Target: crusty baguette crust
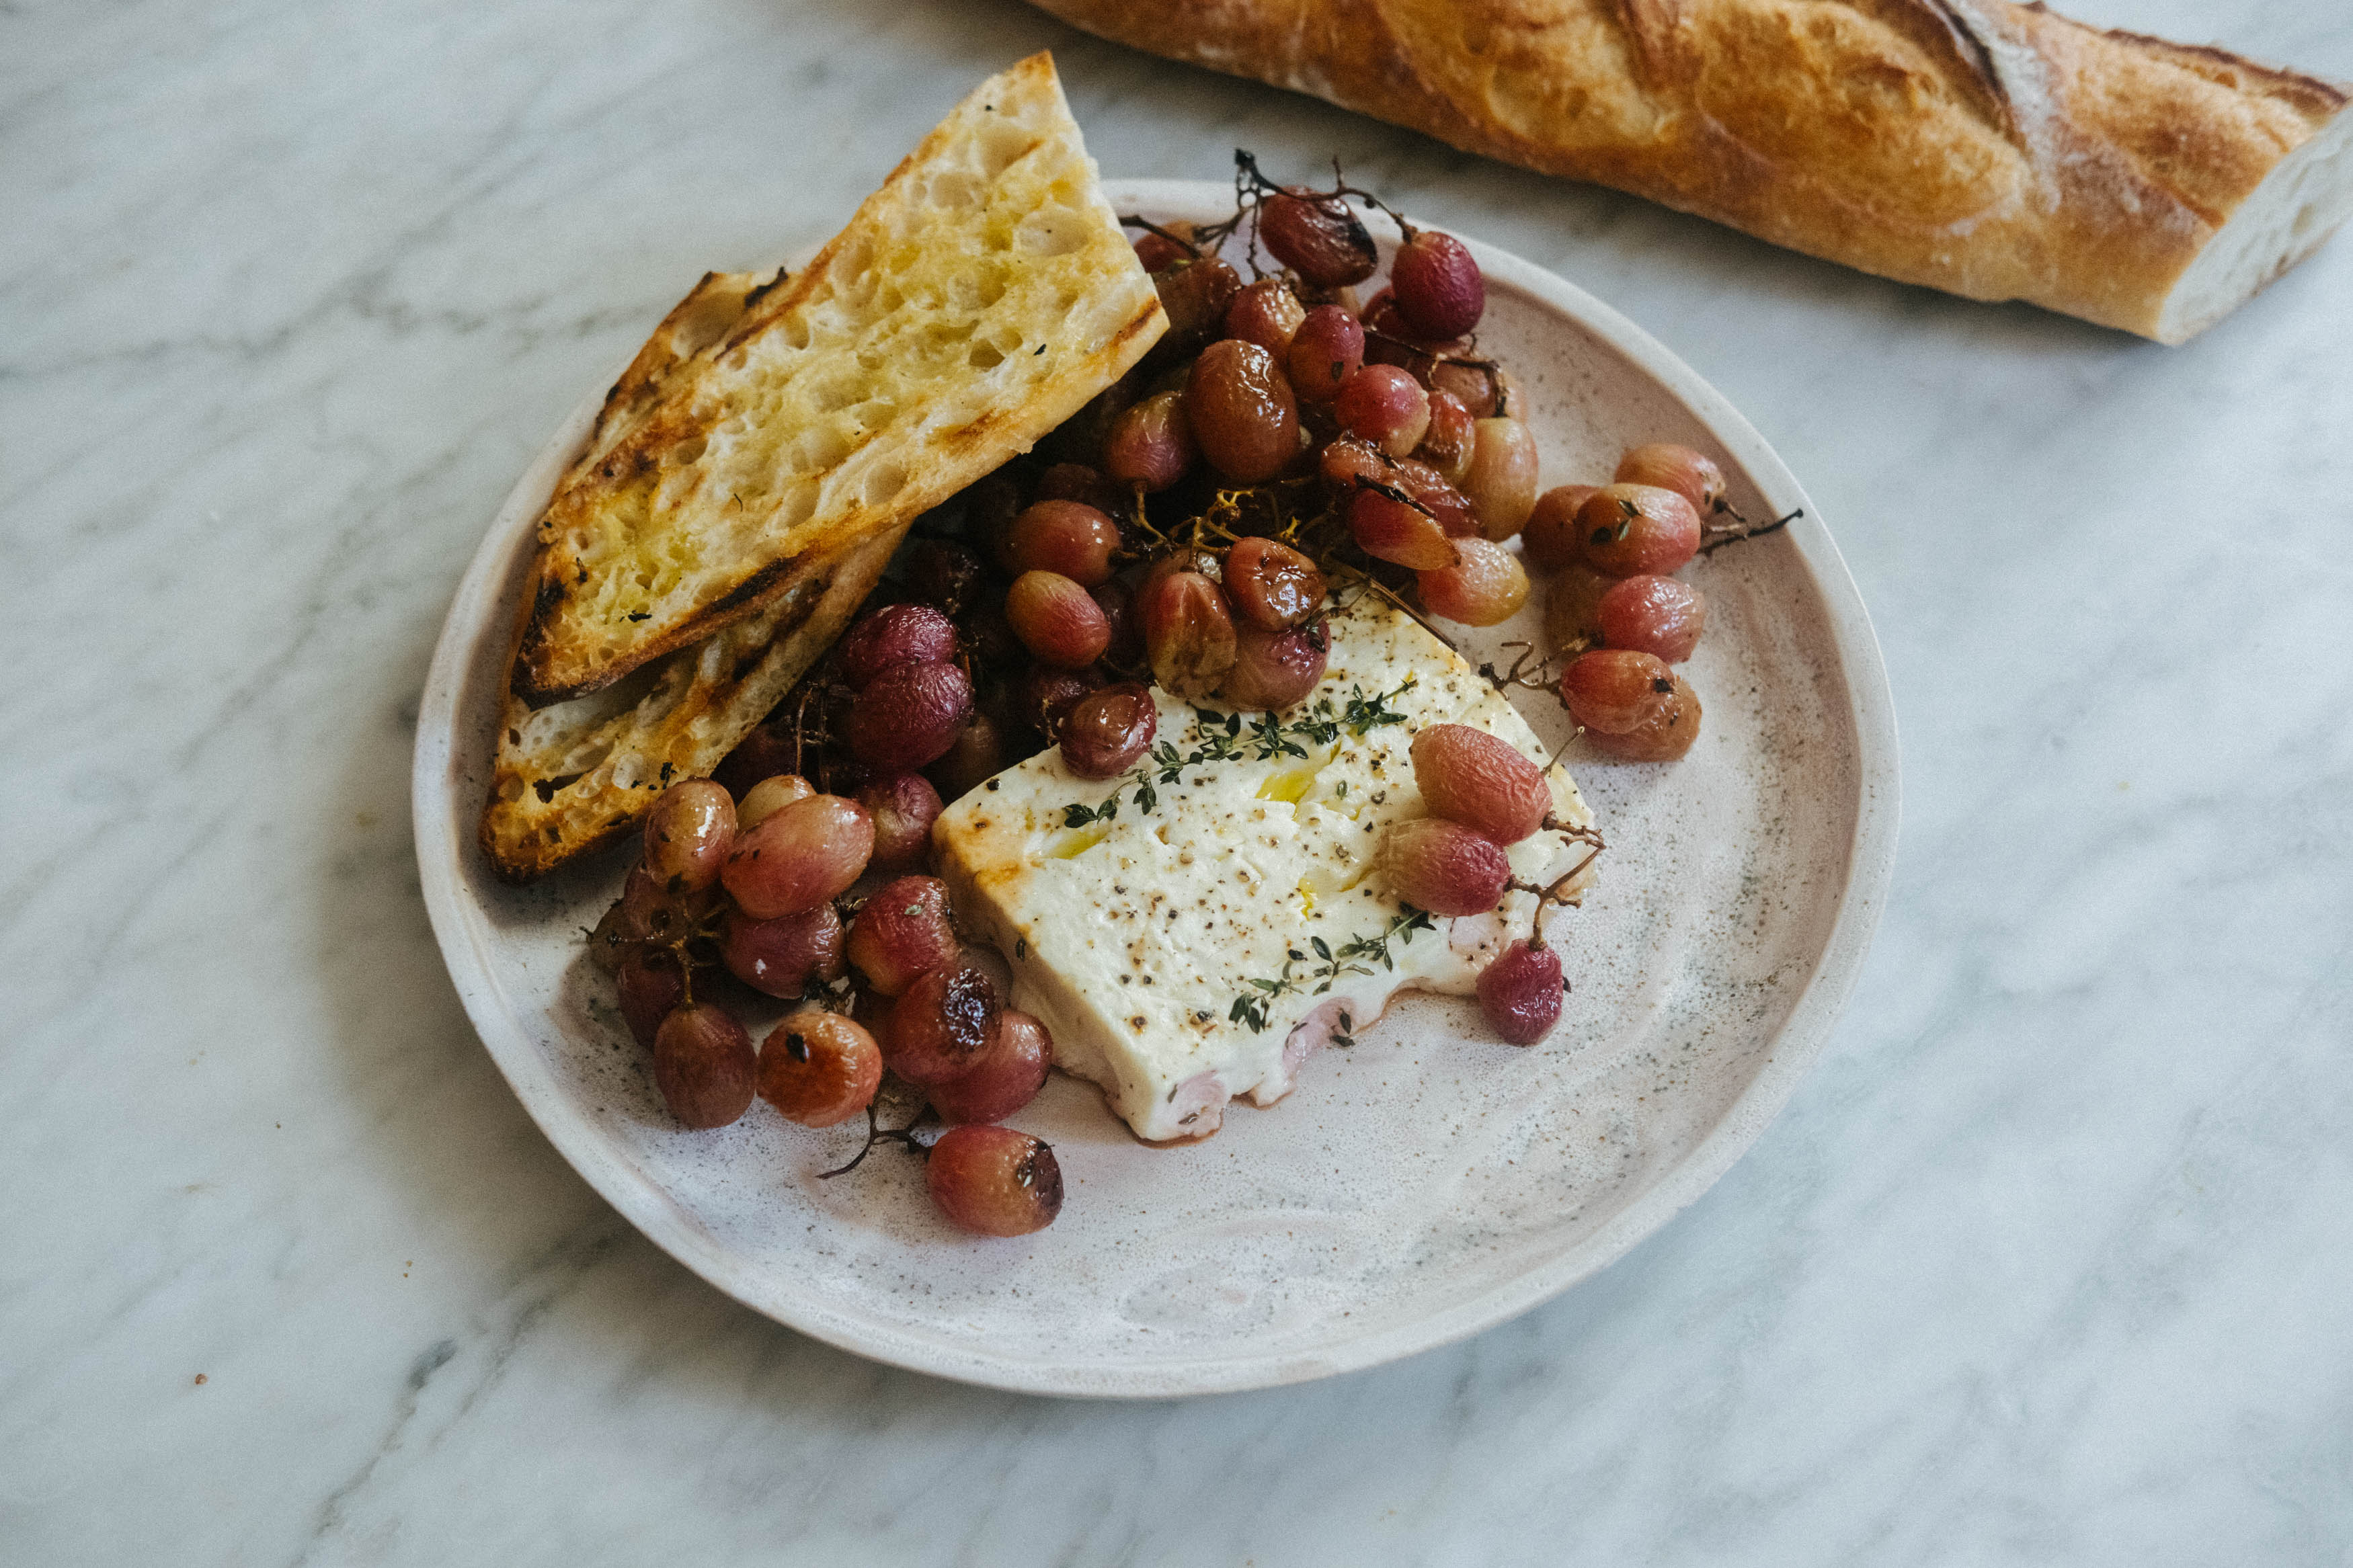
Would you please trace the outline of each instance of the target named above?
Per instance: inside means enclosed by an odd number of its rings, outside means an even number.
[[[2273,170],[2344,111],[2348,94],[2334,84],[2209,49],[2091,27],[2008,0],[1036,0],[1047,10],[1090,31],[1149,50],[1316,95],[1506,162],[1627,190],[1812,255],[1979,300],[2020,299],[2162,341],[2180,341],[2309,251],[2342,219],[2347,181],[2337,174],[2331,201],[2218,309],[2189,315],[2167,307],[2186,269]]]

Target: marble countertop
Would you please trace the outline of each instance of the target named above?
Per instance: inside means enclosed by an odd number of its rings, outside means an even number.
[[[1007,0],[713,0],[61,5],[0,6],[0,166],[12,207],[0,255],[0,763],[7,791],[0,950],[0,1559],[13,1563],[2331,1563],[2353,1542],[2353,237],[2185,349],[2165,350],[2021,307],[1977,307],[1820,265],[1627,198],[1525,176],[1318,104],[1124,54]],[[501,495],[562,416],[706,267],[747,267],[823,236],[980,73],[1049,45],[1106,171],[1215,178],[1237,142],[1297,170],[1331,156],[1422,218],[1500,242],[1584,285],[1661,336],[1753,418],[1824,506],[1879,626],[1904,731],[1905,823],[1893,899],[1852,1009],[1778,1123],[1711,1194],[1611,1270],[1505,1328],[1386,1369],[1265,1394],[1138,1406],[1054,1402],[960,1387],[855,1360],[737,1308],[648,1244],[577,1180],[521,1111],[459,1011],[418,902],[406,786],[416,700],[446,601]],[[2094,0],[2077,14],[2353,75],[2353,17],[2267,0]]]

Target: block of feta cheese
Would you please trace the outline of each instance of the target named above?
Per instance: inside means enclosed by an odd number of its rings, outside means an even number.
[[[1327,676],[1304,703],[1276,716],[1199,710],[1158,690],[1155,760],[1120,781],[1086,780],[1069,771],[1056,747],[999,774],[946,808],[934,837],[960,920],[979,925],[1013,967],[1013,1005],[1039,1017],[1051,1032],[1057,1066],[1097,1084],[1139,1137],[1156,1142],[1215,1131],[1230,1098],[1269,1105],[1293,1088],[1302,1063],[1320,1046],[1369,1026],[1402,988],[1467,994],[1489,960],[1533,925],[1536,895],[1512,889],[1493,913],[1447,920],[1407,908],[1386,886],[1374,860],[1385,827],[1425,814],[1408,752],[1413,735],[1432,723],[1471,724],[1504,739],[1541,765],[1546,753],[1526,723],[1484,678],[1411,618],[1369,596],[1331,616]],[[1588,858],[1586,845],[1548,828],[1508,848],[1515,880],[1546,887]],[[1546,770],[1557,821],[1583,828],[1593,820],[1567,774],[1555,763]]]

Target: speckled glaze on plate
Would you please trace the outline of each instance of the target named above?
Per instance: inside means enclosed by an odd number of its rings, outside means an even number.
[[[422,889],[453,980],[481,1037],[531,1115],[585,1178],[658,1244],[729,1295],[791,1327],[878,1360],[973,1383],[1057,1394],[1156,1397],[1276,1385],[1375,1365],[1473,1333],[1528,1310],[1609,1264],[1698,1196],[1757,1139],[1820,1050],[1855,979],[1886,890],[1897,822],[1895,735],[1885,675],[1863,605],[1820,516],[1779,460],[1740,416],[1659,343],[1574,286],[1505,253],[1472,242],[1489,287],[1481,343],[1515,373],[1542,454],[1544,483],[1603,482],[1625,446],[1673,438],[1715,454],[1748,515],[1806,511],[1789,529],[1700,561],[1683,574],[1709,595],[1709,629],[1687,671],[1705,710],[1694,752],[1672,766],[1613,765],[1570,743],[1563,753],[1610,843],[1595,892],[1553,923],[1574,988],[1554,1035],[1526,1050],[1493,1041],[1471,1003],[1409,996],[1352,1048],[1322,1053],[1275,1108],[1233,1107],[1215,1138],[1174,1149],[1139,1145],[1088,1085],[1059,1077],[1014,1123],[1056,1145],[1069,1192],[1060,1220],[1034,1237],[982,1241],[953,1232],[934,1214],[914,1160],[885,1148],[851,1178],[814,1180],[856,1147],[852,1132],[794,1128],[763,1106],[716,1133],[676,1130],[578,937],[619,889],[627,858],[608,855],[521,890],[499,883],[475,845],[512,612],[536,515],[604,393],[594,387],[510,495],[458,590],[423,697],[412,789]],[[1119,210],[1210,221],[1230,210],[1230,186],[1201,182],[1112,182]],[[1567,738],[1556,703],[1527,691],[1514,695],[1548,744]],[[1463,639],[1474,658],[1535,629],[1537,604],[1515,625]]]

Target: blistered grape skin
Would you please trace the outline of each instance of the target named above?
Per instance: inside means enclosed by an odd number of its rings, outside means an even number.
[[[955,664],[912,663],[890,667],[868,683],[849,710],[845,727],[852,755],[872,769],[893,772],[918,768],[944,754],[971,717],[973,693],[969,678]]]
[[[1592,733],[1609,735],[1627,733],[1656,717],[1666,705],[1675,683],[1669,667],[1651,654],[1625,649],[1599,649],[1583,654],[1571,662],[1562,678],[1562,694],[1575,721]]]
[[[1645,651],[1671,665],[1690,658],[1704,628],[1705,599],[1698,590],[1671,576],[1643,575],[1620,580],[1604,593],[1596,607],[1599,631],[1607,646]]]
[[[849,931],[847,956],[871,989],[886,996],[898,997],[920,975],[949,962],[958,951],[945,884],[928,876],[905,876],[894,879],[875,891],[860,910]]]
[[[690,779],[672,784],[661,794],[647,815],[642,837],[644,863],[649,874],[669,889],[696,892],[716,882],[738,826],[733,799],[723,787],[706,779]]]
[[[883,1045],[887,1065],[911,1081],[924,1085],[948,1081],[972,1068],[992,1042],[1003,1007],[995,984],[986,971],[967,962],[953,961],[914,977],[893,1001]]]
[[[1244,287],[1228,306],[1223,327],[1228,337],[1253,342],[1268,351],[1281,363],[1306,311],[1282,279],[1268,277]]]
[[[1725,508],[1727,486],[1722,468],[1712,459],[1688,447],[1672,443],[1650,443],[1631,448],[1623,455],[1613,476],[1613,482],[1643,485],[1671,489],[1682,494],[1703,518]]]
[[[1235,658],[1235,629],[1231,613],[1219,586],[1203,574],[1185,569],[1147,579],[1137,601],[1147,656],[1157,684],[1179,698],[1206,697],[1213,690]]]
[[[716,1004],[703,1003],[674,1009],[659,1025],[654,1047],[654,1077],[672,1117],[690,1129],[707,1130],[730,1124],[741,1117],[754,1098],[757,1060],[749,1035],[739,1022]]]
[[[1063,1180],[1051,1147],[1030,1135],[992,1124],[953,1126],[933,1144],[925,1167],[925,1182],[932,1197],[945,1216],[963,1229],[991,1237],[1008,1237],[1029,1234],[1051,1225],[1063,1202]]]
[[[1471,726],[1451,723],[1429,726],[1413,737],[1409,750],[1416,784],[1430,814],[1463,825],[1497,844],[1510,846],[1537,831],[1554,805],[1542,769],[1503,739]]]
[[[1391,458],[1405,458],[1419,445],[1430,421],[1428,394],[1409,374],[1391,365],[1366,364],[1356,371],[1340,388],[1334,409],[1343,427],[1377,446]]]
[[[1558,571],[1584,560],[1584,533],[1577,525],[1577,510],[1599,487],[1572,484],[1556,487],[1538,496],[1522,530],[1523,553],[1529,564],[1544,571]]]
[[[868,864],[873,846],[873,826],[870,815],[854,801],[820,794],[787,805],[739,839],[722,877],[727,890],[743,910],[755,919],[772,919],[806,910],[839,896],[853,883]]]
[[[779,773],[762,780],[744,794],[736,809],[738,832],[747,832],[786,805],[818,793],[805,777],[796,773]]]
[[[1016,758],[995,718],[978,712],[944,755],[927,766],[926,773],[944,802],[957,799],[1008,766]]]
[[[1294,706],[1316,688],[1326,671],[1329,641],[1320,626],[1270,632],[1248,626],[1237,629],[1237,657],[1219,689],[1219,698],[1235,709],[1246,711],[1279,711]]]
[[[1451,484],[1461,487],[1472,470],[1472,458],[1476,447],[1477,422],[1458,396],[1442,389],[1429,392],[1430,422],[1413,456],[1430,467]]]
[[[1510,864],[1502,848],[1480,833],[1455,822],[1431,816],[1394,823],[1384,832],[1380,851],[1381,867],[1391,889],[1406,903],[1443,917],[1484,913],[1497,906],[1510,875]]]
[[[1515,938],[1478,977],[1476,988],[1483,1014],[1490,1026],[1506,1042],[1522,1046],[1534,1044],[1550,1031],[1559,1017],[1564,998],[1563,968],[1557,951],[1548,945],[1538,947]]]
[[[1693,559],[1700,541],[1699,514],[1679,492],[1656,487],[1614,484],[1599,489],[1580,506],[1577,515],[1587,563],[1609,575],[1671,574]]]
[[[1042,1088],[1051,1065],[1051,1038],[1044,1025],[1029,1014],[1008,1008],[1001,1013],[995,1042],[978,1063],[960,1077],[928,1088],[925,1092],[932,1110],[950,1126],[997,1123],[1027,1106]]]
[[[900,870],[921,864],[929,848],[932,826],[944,807],[941,797],[931,782],[919,773],[901,772],[871,782],[859,792],[858,801],[869,813],[874,824],[874,847],[870,864],[875,869]]]
[[[1198,456],[1182,393],[1172,390],[1153,395],[1127,409],[1115,420],[1104,444],[1103,460],[1106,472],[1117,482],[1156,493],[1183,479]]]
[[[842,637],[836,653],[843,682],[854,690],[862,689],[888,668],[905,663],[934,663],[954,659],[957,646],[954,623],[937,607],[920,604],[901,604],[882,607],[865,614]]]
[[[670,940],[686,933],[710,908],[713,896],[707,890],[673,889],[658,879],[641,861],[628,876],[620,901],[621,912],[615,927],[626,941]]]
[[[1500,370],[1486,363],[1476,363],[1458,358],[1435,362],[1428,376],[1432,392],[1444,391],[1457,397],[1474,419],[1500,416],[1513,410],[1507,380]]]
[[[1419,338],[1439,340],[1460,338],[1474,330],[1484,313],[1483,276],[1466,245],[1452,236],[1422,229],[1401,245],[1391,259],[1390,285],[1398,309]]]
[[[684,982],[675,956],[668,952],[639,947],[625,953],[616,973],[617,1005],[633,1037],[645,1049],[653,1049],[661,1021],[683,1000]]]
[[[1086,695],[1071,707],[1060,726],[1060,740],[1064,763],[1082,778],[1104,779],[1118,776],[1135,765],[1149,749],[1156,734],[1156,710],[1147,689],[1137,683],[1123,683]]]
[[[1321,199],[1302,188],[1290,187],[1264,198],[1258,210],[1259,237],[1274,258],[1318,288],[1339,288],[1360,282],[1371,276],[1378,265],[1378,251],[1360,218],[1337,197]]]
[[[774,1028],[761,1047],[756,1068],[756,1092],[789,1121],[809,1127],[831,1127],[854,1118],[871,1104],[881,1083],[884,1062],[878,1043],[865,1027],[844,1016],[811,1009],[787,1016]]]
[[[1418,586],[1424,606],[1436,616],[1473,626],[1495,626],[1511,618],[1525,604],[1531,585],[1518,558],[1501,545],[1482,538],[1454,540],[1459,560],[1451,566],[1419,574]]]
[[[641,939],[628,932],[624,903],[617,899],[590,934],[587,944],[592,963],[602,972],[609,975],[616,974],[625,956]]]
[[[1490,418],[1474,421],[1474,448],[1461,489],[1479,518],[1486,538],[1500,542],[1518,533],[1531,512],[1537,495],[1539,458],[1534,435],[1523,422],[1508,418]]]
[[[1322,573],[1309,556],[1280,542],[1255,536],[1238,540],[1227,552],[1223,589],[1239,621],[1266,632],[1283,631],[1296,626],[1321,609],[1328,589]]]
[[[1449,538],[1459,539],[1482,536],[1480,521],[1467,498],[1430,465],[1417,459],[1406,458],[1391,464],[1391,481],[1432,514]]]
[[[1257,344],[1227,338],[1208,345],[1195,360],[1185,392],[1185,408],[1198,452],[1222,475],[1239,484],[1255,484],[1274,478],[1299,455],[1299,420],[1294,395],[1271,353]]]
[[[1050,742],[1058,739],[1064,720],[1077,702],[1110,683],[1107,677],[1097,668],[1073,671],[1040,663],[1026,671],[1015,686],[1014,700],[1016,715],[1031,725]]]
[[[839,918],[829,903],[822,903],[810,910],[765,921],[755,920],[738,910],[730,911],[722,931],[721,955],[726,970],[749,985],[770,995],[788,998],[800,996],[810,980],[830,983],[843,973],[844,934]]]
[[[1673,676],[1662,701],[1628,730],[1618,733],[1588,732],[1588,740],[1603,754],[1624,762],[1670,762],[1686,755],[1699,733],[1703,712],[1695,692],[1681,676]]]
[[[1375,444],[1354,436],[1344,435],[1330,441],[1318,455],[1318,468],[1324,479],[1345,496],[1353,492],[1359,479],[1396,486],[1398,480],[1398,467]]]
[[[1359,321],[1340,305],[1322,305],[1307,312],[1293,334],[1284,356],[1285,370],[1299,399],[1318,404],[1333,401],[1347,380],[1364,363],[1366,345],[1365,331]]]
[[[1219,328],[1227,307],[1242,285],[1234,268],[1220,258],[1210,257],[1155,271],[1153,280],[1170,325],[1162,341],[1179,350]]]
[[[1418,571],[1436,571],[1454,564],[1460,557],[1456,543],[1430,512],[1379,489],[1360,486],[1349,505],[1348,522],[1353,537],[1368,554]]]
[[[1008,558],[1017,575],[1035,571],[1052,572],[1091,588],[1111,579],[1113,555],[1120,544],[1120,531],[1110,516],[1097,507],[1075,500],[1048,500],[1032,504],[1017,517],[1008,540]]]
[[[1111,630],[1100,606],[1082,584],[1054,571],[1032,570],[1017,578],[1007,593],[1006,614],[1017,635],[1033,656],[1043,662],[1072,670],[1094,664],[1108,648]]]

